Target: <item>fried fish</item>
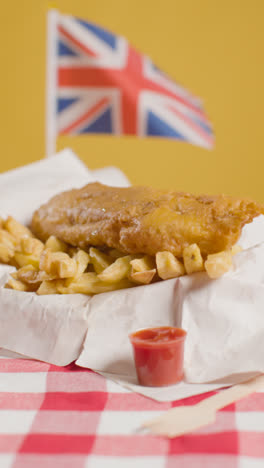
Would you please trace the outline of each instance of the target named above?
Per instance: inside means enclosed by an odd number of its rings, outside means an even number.
[[[180,192],[160,190],[148,187],[137,187],[119,188],[106,186],[99,183],[91,183],[80,189],[71,190],[57,195],[37,210],[33,216],[31,228],[36,235],[44,241],[51,235],[55,235],[61,240],[75,246],[85,249],[90,246],[115,248],[126,254],[135,254],[142,253],[152,255],[162,251],[169,251],[178,257],[182,257],[183,249],[196,242],[204,256],[231,248],[238,241],[243,226],[252,221],[254,217],[264,213],[264,206],[254,201],[234,198],[222,195],[217,196],[195,195]]]

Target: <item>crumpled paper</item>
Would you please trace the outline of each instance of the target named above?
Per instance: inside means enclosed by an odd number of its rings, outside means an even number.
[[[239,243],[245,250],[235,256],[235,269],[217,280],[209,280],[205,272],[144,286],[102,294],[93,297],[81,295],[38,296],[32,293],[23,293],[2,288],[12,267],[0,266],[0,347],[34,358],[64,366],[75,359],[78,365],[92,369],[130,389],[160,401],[170,401],[205,392],[245,380],[252,376],[264,371],[264,366],[262,362],[264,318],[261,305],[264,299],[264,216],[245,226]],[[89,171],[69,149],[54,157],[10,172],[0,176],[0,214],[11,214],[22,222],[28,221],[36,208],[57,192],[82,185],[96,179],[108,184],[124,186],[130,184],[122,172],[114,168],[108,168],[97,171]],[[159,388],[150,388],[137,385],[131,346],[127,335],[139,328],[160,325],[181,326],[187,330],[185,349],[185,381],[174,386]]]

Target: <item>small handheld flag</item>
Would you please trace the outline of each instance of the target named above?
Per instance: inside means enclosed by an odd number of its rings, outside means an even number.
[[[46,136],[47,156],[55,152],[57,134],[71,135],[95,133],[118,135],[133,135],[141,137],[149,136],[171,138],[184,141],[207,148],[212,148],[214,140],[212,129],[199,100],[173,81],[153,64],[151,60],[131,47],[125,38],[113,34],[92,23],[70,16],[61,14],[55,10],[49,10],[48,15],[47,46],[47,99]]]

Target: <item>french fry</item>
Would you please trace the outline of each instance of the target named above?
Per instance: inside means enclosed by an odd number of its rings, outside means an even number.
[[[130,263],[132,268],[129,277],[133,282],[140,284],[149,284],[152,280],[156,273],[156,267],[155,260],[152,256],[145,255],[144,257],[132,259]]]
[[[203,258],[202,258],[200,250],[197,244],[192,244],[184,248],[183,253],[183,258],[184,264],[187,274],[191,274],[195,272],[205,271],[204,270],[204,265]]]
[[[40,259],[38,256],[20,253],[21,252],[15,252],[14,257],[13,257],[16,263],[19,267],[22,267],[30,264],[37,268],[39,267],[39,263]]]
[[[17,280],[18,279],[17,270],[13,272],[9,275],[12,277]]]
[[[133,271],[134,272],[143,272],[147,270],[152,270],[156,268],[155,259],[152,257],[148,255],[146,255],[141,258],[137,258],[130,261]]]
[[[66,243],[60,240],[56,237],[54,236],[50,236],[47,240],[45,244],[45,248],[49,248],[52,252],[56,252],[60,251],[63,252],[67,252],[68,248]]]
[[[4,222],[4,228],[17,239],[19,239],[22,237],[34,237],[31,231],[26,227],[20,223],[16,221],[13,217],[9,216]]]
[[[39,295],[45,295],[56,294],[58,293],[57,286],[57,282],[56,280],[46,281],[47,280],[43,281],[39,287],[36,292]]]
[[[101,273],[98,276],[99,280],[100,280],[107,283],[116,283],[125,278],[129,275],[131,268],[130,261],[131,263],[131,256],[123,256],[125,257],[118,258],[109,266]]]
[[[40,271],[32,266],[33,265],[28,265],[21,268],[11,275],[12,277],[21,281],[27,285],[31,290],[36,290],[41,285],[39,284],[43,281],[51,280],[55,279],[46,273],[47,272]]]
[[[21,281],[27,283],[34,281],[35,283],[35,280],[39,272],[33,265],[29,264],[27,265],[22,267],[14,273],[13,272],[12,277]]]
[[[117,249],[110,249],[108,253],[113,259],[115,259],[125,256],[127,255],[124,253],[123,253]]]
[[[17,242],[13,235],[12,235],[7,231],[3,229],[0,229],[0,244],[2,244],[8,247],[13,248],[15,247]]]
[[[234,245],[231,250],[209,255],[204,263],[199,247],[194,243],[183,250],[183,263],[170,252],[165,251],[156,253],[156,258],[146,255],[127,255],[116,249],[110,249],[107,254],[94,247],[90,247],[89,254],[83,250],[66,244],[54,236],[50,236],[45,244],[35,238],[29,229],[18,222],[10,216],[6,220],[0,219],[0,262],[15,265],[19,269],[12,275],[5,287],[22,291],[35,291],[39,294],[72,294],[76,293],[95,294],[130,287],[135,284],[150,284],[158,271],[159,277],[164,280],[200,271],[206,270],[210,278],[218,278],[232,268],[232,257],[242,250],[240,246]]]
[[[39,265],[40,269],[53,276],[59,278],[65,278],[74,277],[77,272],[77,266],[76,261],[64,252],[53,252],[49,249],[46,249],[41,256]]]
[[[5,286],[5,288],[9,289],[13,289],[19,291],[28,291],[27,285],[22,282],[18,280],[11,277],[12,278],[9,278]]]
[[[66,254],[61,252],[57,252],[52,255],[56,255],[56,258],[52,259],[51,268],[51,274],[57,274],[59,278],[66,278],[73,277],[76,275],[77,271],[77,265],[75,260],[71,258]]]
[[[232,245],[231,252],[233,256],[242,251],[243,250],[242,247],[237,244],[236,243],[233,247]]]
[[[110,266],[113,261],[111,257],[97,249],[93,247],[92,246],[89,250],[90,260],[93,265],[94,269],[97,274],[99,274],[109,266]]]
[[[165,251],[162,252],[158,252],[156,255],[156,259],[157,269],[159,277],[165,280],[166,279],[175,278],[181,276],[185,274],[185,267],[171,252]]]
[[[54,268],[52,268],[52,262],[54,259],[54,252],[53,252],[48,248],[46,248],[42,253],[40,258],[39,267],[40,271],[44,272],[48,275],[52,275],[55,278],[59,277],[58,276],[57,271],[54,271]]]
[[[74,294],[78,293],[91,295],[106,292],[127,288],[128,288],[134,285],[127,278],[115,283],[107,283],[99,280],[97,274],[93,272],[83,274],[78,278],[71,280],[65,280],[64,285],[59,285],[58,288],[59,292],[63,294]]]
[[[52,251],[48,248],[45,248],[40,257],[39,265],[39,269],[48,273],[50,272],[51,260],[51,255]]]
[[[132,271],[129,277],[133,282],[140,284],[149,284],[152,280],[156,273],[156,269],[151,269],[153,270],[137,271]]]
[[[88,294],[92,294],[92,287],[94,283],[98,282],[98,277],[96,273],[94,272],[90,272],[88,273],[84,273],[80,276],[75,278],[67,279],[62,282],[59,282],[58,287],[57,285],[58,291],[62,294],[73,294],[77,293]]]
[[[207,259],[205,262],[205,268],[207,273],[210,278],[215,279],[216,279],[222,276],[222,275],[230,270],[232,266],[232,252],[230,251],[224,251],[214,254],[208,255]]]
[[[89,263],[90,259],[90,257],[88,253],[83,250],[79,250],[78,252],[73,255],[73,258],[76,262],[77,266],[77,270],[75,276],[76,277],[80,276],[83,272],[84,273]]]
[[[20,246],[22,251],[22,253],[32,255],[39,257],[44,249],[44,244],[39,240],[35,238],[28,237],[25,237],[21,238]]]
[[[0,244],[0,262],[6,263],[10,263],[14,256],[14,249],[11,247],[7,246],[3,244]]]
[[[93,288],[92,294],[96,294],[113,291],[117,290],[126,289],[135,286],[133,283],[126,278],[125,278],[115,283],[108,283],[100,281],[97,282],[99,283],[94,283]]]

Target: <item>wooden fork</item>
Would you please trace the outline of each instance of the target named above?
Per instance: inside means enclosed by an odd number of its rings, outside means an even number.
[[[158,417],[143,423],[142,427],[147,429],[153,434],[165,436],[171,438],[182,435],[214,422],[216,417],[216,411],[259,390],[264,389],[264,375],[260,375],[243,383],[235,385],[212,396],[195,405],[177,407],[170,410]]]

